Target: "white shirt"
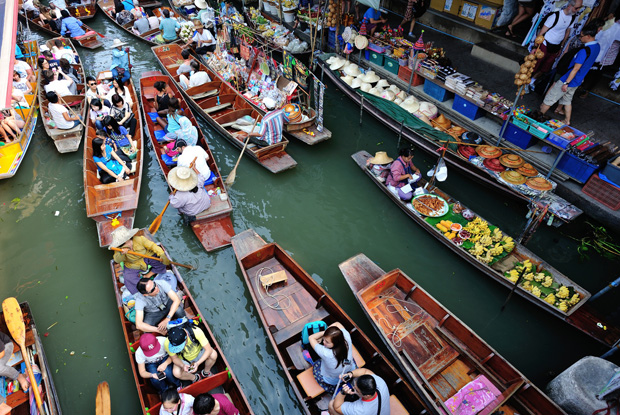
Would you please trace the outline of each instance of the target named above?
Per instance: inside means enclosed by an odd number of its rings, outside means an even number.
[[[596,36],[596,41],[600,44],[601,48],[600,52],[595,62],[601,62],[609,50],[612,45],[614,41],[620,41],[620,20],[612,25],[609,29],[599,32]]]
[[[184,148],[184,149],[182,154],[178,156],[177,166],[188,167],[196,157],[195,168],[200,172],[198,173],[206,178],[210,178],[211,172],[206,161],[208,155],[202,147],[198,146],[188,146]]]
[[[50,3],[52,3],[56,5],[58,9],[63,10],[67,9],[66,3],[65,0],[50,0]]]
[[[68,79],[63,79],[61,80],[56,80],[51,82],[45,86],[45,91],[48,92],[52,91],[56,92],[59,96],[63,96],[72,95],[72,93],[68,87],[74,83]]]
[[[159,361],[168,356],[167,352],[164,348],[164,344],[166,337],[161,336],[157,336],[156,339],[160,344],[160,348],[158,352],[153,355],[149,357],[146,356],[143,351],[140,347],[136,350],[135,355],[135,359],[137,364],[155,363]]]
[[[34,5],[33,0],[25,0],[23,4],[22,5],[22,9],[27,12],[28,11],[38,11],[38,10]]]
[[[124,90],[124,94],[122,95],[119,94],[126,104],[127,103],[131,107],[133,104],[128,88],[125,85]],[[110,102],[111,104],[112,102],[112,96],[116,94],[117,93],[115,88],[111,88],[106,97]]]
[[[179,405],[180,405],[179,410],[172,413],[165,410],[162,405],[159,411],[160,415],[194,415],[193,409],[193,405],[195,398],[191,395],[183,393],[179,393],[180,399]]]
[[[213,43],[214,40],[212,35],[209,30],[205,29],[203,29],[203,33],[201,34],[197,31],[192,39],[192,41],[198,43],[199,45],[201,41],[208,44]]]
[[[27,71],[32,70],[32,68],[27,62],[20,60],[16,60],[14,64],[14,68],[13,69],[19,73],[21,78],[26,78],[28,75]]]
[[[211,80],[207,73],[203,71],[199,71],[192,74],[189,79],[189,88],[202,85],[211,81]]]
[[[555,26],[551,28],[554,22],[556,18],[554,14],[550,14],[543,25],[550,28],[545,34],[544,37],[547,44],[551,43],[557,45],[561,44],[564,39],[566,32],[566,30],[569,26],[573,18],[573,15],[566,15],[565,10],[561,10],[558,14],[558,20]]]
[[[49,103],[48,108],[50,114],[52,119],[55,123],[57,128],[62,129],[69,129],[73,127],[73,121],[68,121],[64,118],[63,113],[68,113],[68,110],[64,106],[57,103]]]

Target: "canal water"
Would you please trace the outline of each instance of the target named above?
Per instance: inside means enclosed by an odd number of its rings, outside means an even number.
[[[292,141],[288,151],[299,163],[295,169],[274,176],[247,157],[241,161],[234,187],[229,190],[234,209],[232,217],[236,233],[253,227],[265,240],[277,242],[319,282],[375,341],[379,341],[339,271],[337,264],[362,251],[386,270],[401,268],[541,388],[554,376],[584,355],[601,355],[605,348],[565,323],[514,295],[504,312],[499,313],[509,291],[482,275],[426,234],[378,190],[349,157],[355,152],[384,150],[394,157],[399,138],[366,113],[360,126],[359,108],[328,83],[325,100],[325,124],[333,133],[333,139],[313,147]],[[59,154],[39,123],[33,141],[15,178],[0,181],[0,290],[3,297],[12,296],[30,303],[41,334],[64,414],[93,413],[96,385],[103,380],[110,382],[113,414],[141,413],[114,297],[110,267],[111,253],[98,247],[95,223],[86,217],[82,181],[82,146],[76,154]],[[181,271],[257,414],[289,414],[300,410],[268,341],[230,247],[208,255],[188,228],[183,227],[174,208],[167,211],[157,236],[178,262],[196,265],[197,271]],[[542,228],[527,246],[593,293],[613,279],[610,262],[594,256],[591,262],[580,262],[576,243],[564,234],[579,234],[585,226],[584,221],[559,229]],[[517,236],[525,223],[526,207],[480,186],[452,170],[441,187],[511,235]],[[164,206],[169,192],[151,149],[147,147],[141,196],[135,224],[139,227],[148,226]],[[108,46],[115,37],[130,43],[134,80],[143,72],[159,68],[148,46],[122,33],[99,12],[91,26],[105,35]],[[239,152],[205,124],[200,124],[224,176],[232,169]],[[111,51],[103,49],[95,51],[78,50],[90,75],[109,69]],[[424,173],[433,165],[434,159],[418,152],[413,160]],[[601,306],[614,309],[609,298]]]

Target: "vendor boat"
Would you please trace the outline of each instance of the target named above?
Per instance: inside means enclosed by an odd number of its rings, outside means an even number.
[[[99,178],[98,169],[93,159],[92,139],[96,137],[96,128],[93,121],[87,116],[87,126],[83,157],[83,169],[84,193],[87,216],[93,219],[96,223],[99,242],[99,247],[107,247],[111,241],[111,233],[116,227],[121,225],[130,229],[133,228],[135,214],[138,204],[140,192],[144,155],[143,122],[142,114],[139,109],[138,95],[131,79],[126,85],[133,102],[132,112],[138,123],[135,133],[132,139],[136,141],[137,151],[132,168],[133,172],[128,179],[114,183],[102,184]],[[100,72],[97,77],[97,82],[112,81],[112,72]]]
[[[0,147],[0,179],[6,179],[14,176],[21,164],[31,141],[38,118],[38,83],[31,82],[32,93],[23,95],[29,104],[29,108],[14,108],[15,112],[25,121],[25,125],[17,139]],[[12,93],[13,61],[10,65],[6,65],[7,70],[0,70],[0,88],[4,89],[0,93],[3,98],[3,108],[12,108]],[[22,46],[25,50],[25,59],[37,74],[38,43],[35,41],[25,41]],[[4,48],[1,59],[5,62],[9,61],[14,55],[14,44],[9,47]],[[2,34],[10,39],[15,39],[14,31],[7,23],[9,19],[4,24],[7,31]]]
[[[165,131],[155,122],[151,118],[148,114],[154,112],[153,102],[156,95],[156,91],[153,86],[156,81],[164,81],[168,86],[170,95],[178,99],[185,116],[189,118],[193,125],[197,127],[198,135],[197,145],[203,148],[209,157],[207,164],[212,173],[210,183],[205,186],[205,190],[215,192],[220,188],[221,195],[215,194],[211,199],[211,206],[204,212],[197,216],[196,220],[190,224],[192,230],[204,248],[208,252],[230,245],[231,239],[235,234],[231,219],[232,207],[230,198],[222,195],[227,195],[226,188],[220,172],[213,155],[203,134],[186,101],[170,78],[158,72],[148,72],[143,74],[140,83],[142,109],[149,137],[158,162],[164,176],[167,180],[169,171],[174,167],[165,163],[161,156],[161,151],[166,143],[158,141],[157,137],[164,135]]]
[[[591,294],[522,245],[513,241],[511,237],[502,234],[500,230],[487,222],[447,194],[435,187],[430,191],[430,197],[443,202],[440,209],[420,207],[414,196],[417,209],[412,202],[403,202],[397,194],[389,189],[375,173],[367,162],[372,157],[367,151],[361,151],[352,155],[353,160],[388,197],[402,209],[411,219],[452,251],[486,275],[512,290],[518,277],[522,273],[521,284],[516,288],[515,293],[555,316],[565,321],[604,344],[611,346],[620,338],[620,329],[609,327],[606,331],[597,326],[602,321],[585,305]],[[448,221],[452,221],[460,231],[455,231],[452,235]],[[417,186],[424,186],[426,182],[421,178]],[[468,210],[470,220],[466,219],[462,214]],[[487,236],[492,239],[491,243],[482,239]],[[478,252],[478,243],[485,246]],[[442,230],[447,226],[447,231]],[[483,232],[488,227],[488,232]]]
[[[330,70],[330,66],[326,61],[335,54],[322,54],[317,58],[323,72],[343,93],[393,131],[429,154],[436,156],[438,150],[446,144],[422,130],[416,131],[401,119],[394,118],[393,114],[403,109],[384,99],[365,93],[360,93],[358,89],[354,89],[342,79],[340,72]],[[571,221],[583,212],[551,192],[532,192],[530,188],[526,190],[531,194],[526,194],[516,187],[499,180],[499,174],[471,162],[457,150],[457,140],[448,134],[443,134],[443,140],[449,139],[452,143],[447,146],[444,159],[448,165],[479,182],[514,199],[529,202],[533,199],[548,206],[550,212],[563,221]],[[445,130],[439,129],[435,134]],[[391,107],[397,107],[393,112]],[[404,112],[408,117],[410,113]]]
[[[84,126],[81,122],[78,126],[67,130],[59,129],[50,124],[51,119],[48,112],[48,103],[45,88],[41,86],[42,74],[39,72],[39,100],[41,111],[44,117],[44,127],[47,135],[54,140],[55,146],[60,153],[74,152],[78,150],[84,131]],[[80,62],[71,65],[78,73],[81,82],[76,85],[78,94],[59,97],[59,103],[68,107],[70,114],[75,114],[80,116],[82,120],[86,120],[87,106],[85,99],[85,74],[81,58]],[[72,50],[77,56],[77,52],[71,42],[66,38],[57,38],[62,41],[64,46],[69,46]],[[47,47],[51,49],[56,39],[51,39],[46,42]]]
[[[166,275],[177,279],[176,292],[181,293],[183,300],[183,305],[187,318],[203,331],[212,348],[217,352],[217,360],[211,371],[213,375],[202,379],[180,390],[181,393],[187,393],[195,396],[202,393],[225,393],[238,410],[240,415],[254,415],[245,395],[223,352],[177,268],[172,264],[171,269]],[[142,410],[143,415],[156,415],[160,413],[161,403],[159,395],[148,380],[141,377],[133,355],[139,346],[139,339],[142,334],[126,316],[128,311],[127,306],[123,301],[123,267],[112,260],[110,264],[117,305],[125,339],[127,350],[130,357],[132,370]],[[146,229],[137,233],[153,240],[153,238]],[[168,258],[170,259],[168,252],[162,246]]]
[[[67,5],[67,9],[71,16],[75,17],[81,20],[85,20],[94,18],[97,10],[96,5],[96,0],[83,0],[80,4]]]
[[[386,273],[362,253],[338,265],[344,277],[373,326],[405,373],[409,382],[422,384],[429,395],[433,397],[437,411],[448,414],[457,412],[452,408],[459,407],[464,398],[473,400],[473,394],[458,393],[474,385],[483,385],[487,388],[480,392],[484,407],[478,406],[479,414],[491,414],[501,410],[506,414],[527,414],[565,415],[565,412],[465,324],[399,269]]]
[[[255,121],[261,114],[241,97],[234,88],[218,79],[216,75],[202,63],[200,63],[200,70],[206,72],[213,81],[184,91],[179,84],[179,77],[176,73],[181,57],[181,46],[176,44],[169,45],[157,46],[152,49],[161,66],[174,82],[178,89],[195,111],[224,137],[239,149],[243,149],[246,137],[246,132],[235,129],[239,119],[250,116]],[[260,148],[252,143],[245,148],[245,153],[274,174],[294,167],[298,164],[285,150],[289,141],[283,136],[280,142]]]
[[[391,393],[390,402],[392,414],[423,414],[433,413],[411,385],[402,379],[401,375],[381,352],[319,284],[291,258],[289,254],[276,243],[267,243],[251,228],[234,237],[232,242],[235,253],[246,283],[265,329],[283,369],[299,401],[305,403],[304,412],[308,415],[317,415],[326,409],[332,395],[324,391],[315,380],[310,364],[303,358],[301,344],[301,331],[307,323],[322,320],[329,325],[335,322],[341,323],[350,333],[354,347],[353,356],[357,366],[367,368],[385,380]]]
[[[20,311],[15,311],[22,313],[25,330],[25,347],[27,355],[36,378],[41,380],[38,387],[42,402],[43,407],[48,415],[61,415],[62,413],[58,397],[52,377],[51,370],[46,357],[38,330],[30,307],[28,302],[23,302],[19,304]],[[30,414],[36,411],[36,403],[31,405],[29,395],[20,389],[6,396],[6,404],[12,408],[10,414]],[[8,364],[25,374],[25,370],[20,370],[21,366],[25,366],[23,353],[14,338],[14,353]],[[1,308],[0,310],[0,331],[12,337],[7,324],[7,316]],[[12,318],[19,317],[14,315]],[[31,401],[34,402],[34,396]],[[14,307],[17,308],[16,302]]]

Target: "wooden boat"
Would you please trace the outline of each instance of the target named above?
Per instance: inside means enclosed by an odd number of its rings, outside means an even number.
[[[103,44],[98,37],[104,37],[85,24],[81,28],[86,32],[83,36],[76,38],[71,38],[71,41],[76,44],[88,49],[95,49],[101,47]],[[61,37],[60,33],[54,30],[47,24],[43,24],[38,20],[33,19],[32,12],[28,12],[27,15],[19,12],[19,17],[22,21],[26,22],[30,27],[34,27],[52,37],[56,38]],[[94,6],[89,6],[88,10],[93,12],[93,18],[94,16]],[[22,4],[22,0],[19,0],[19,7],[21,10]],[[80,16],[73,16],[78,18]]]
[[[96,5],[96,0],[82,0],[81,4],[67,5],[67,9],[72,16],[77,18],[81,20],[85,20],[89,19],[94,18],[97,10]]]
[[[143,128],[144,122],[139,107],[138,96],[132,80],[126,84],[133,102],[132,111],[134,116],[138,123],[135,134],[132,138],[137,144],[137,152],[136,157],[133,161],[135,165],[135,173],[131,174],[129,179],[109,184],[102,184],[98,177],[97,167],[93,160],[92,139],[96,137],[96,128],[89,116],[86,117],[88,129],[87,127],[83,156],[83,173],[86,215],[96,221],[99,243],[99,247],[107,247],[111,241],[111,233],[117,226],[122,225],[130,229],[133,228],[134,219],[139,199],[143,165],[144,149]],[[100,72],[97,77],[98,83],[104,80],[111,80],[112,72]]]
[[[61,415],[62,413],[59,401],[52,377],[51,370],[46,357],[38,330],[28,302],[21,302],[20,307],[22,312],[26,330],[25,337],[25,347],[33,370],[35,364],[39,368],[41,375],[41,382],[39,389],[44,408],[48,415]],[[11,412],[12,415],[22,415],[31,414],[31,410],[29,400],[29,395],[20,388],[18,391],[11,394],[6,397],[6,404],[13,408]],[[24,362],[23,356],[19,346],[14,340],[14,354],[9,363],[19,370],[20,365]],[[0,331],[10,336],[10,333],[7,326],[2,309],[0,307]]]
[[[49,124],[50,118],[48,110],[48,102],[45,95],[46,93],[45,88],[41,86],[42,74],[39,73],[38,83],[39,85],[39,100],[41,111],[44,117],[43,124],[47,135],[54,140],[57,150],[61,153],[73,152],[78,150],[84,131],[84,126],[81,124],[71,129],[67,130],[57,129]],[[70,107],[69,113],[74,113],[80,116],[82,120],[86,120],[87,105],[85,101],[85,74],[81,58],[80,63],[72,64],[72,66],[78,73],[81,83],[76,84],[78,94],[60,97],[59,104],[65,105],[63,101]],[[62,41],[64,46],[70,46],[74,53],[77,54],[77,52],[69,40],[61,37],[57,39]],[[51,49],[56,39],[46,41],[46,45]]]
[[[312,367],[303,359],[301,345],[301,332],[306,323],[322,320],[329,324],[339,322],[350,332],[354,349],[353,354],[358,367],[367,368],[385,380],[391,393],[390,402],[392,415],[407,413],[416,414],[428,413],[429,407],[407,381],[403,381],[400,374],[385,357],[381,352],[319,284],[305,271],[277,243],[267,243],[251,228],[234,237],[232,243],[240,267],[253,300],[265,329],[283,369],[299,401],[304,403],[304,413],[316,415],[326,408],[332,396],[324,391],[316,382],[312,373]],[[270,285],[267,292],[261,286],[261,277],[282,271],[286,274],[285,281]]]
[[[514,283],[507,278],[504,273],[513,267],[514,263],[524,263],[527,259],[536,267],[537,272],[543,272],[552,277],[556,284],[572,287],[575,293],[579,294],[580,301],[565,311],[535,296],[521,285],[516,289],[515,293],[555,316],[560,318],[606,345],[611,346],[620,338],[620,329],[609,326],[607,330],[600,329],[596,324],[603,321],[598,317],[585,305],[591,294],[522,245],[515,242],[513,250],[507,255],[496,261],[488,264],[483,262],[448,238],[432,223],[428,221],[414,209],[410,202],[404,202],[395,194],[387,188],[367,166],[367,160],[372,157],[367,151],[361,151],[351,155],[354,161],[388,197],[402,209],[411,219],[443,244],[449,249],[489,277],[510,289],[514,288]],[[430,193],[443,198],[450,206],[459,202],[436,187]],[[418,185],[424,185],[425,181],[421,179]]]
[[[197,145],[201,146],[209,156],[207,163],[211,171],[217,176],[212,183],[206,186],[207,191],[219,188],[222,194],[227,194],[225,185],[214,157],[202,132],[185,100],[169,77],[157,72],[148,72],[143,74],[140,80],[141,101],[148,134],[158,162],[166,181],[171,167],[165,164],[161,157],[161,151],[164,146],[157,141],[156,130],[163,130],[158,124],[152,121],[148,114],[150,112],[156,112],[152,104],[156,95],[156,91],[153,86],[156,81],[164,81],[168,86],[170,95],[175,97],[179,100],[185,116],[189,118],[193,125],[198,127],[198,140]],[[232,236],[235,234],[231,219],[232,207],[230,198],[223,200],[215,195],[211,200],[211,205],[208,210],[197,216],[197,220],[191,223],[191,228],[207,252],[230,245]]]
[[[481,375],[486,377],[498,390],[497,397],[477,414],[484,415],[501,411],[505,414],[526,414],[565,415],[564,411],[466,325],[399,269],[386,273],[362,253],[338,265],[346,280],[373,326],[405,373],[409,382],[420,382],[433,398],[438,412],[451,413],[444,403],[471,381]]]
[[[171,264],[171,270],[178,282],[176,290],[182,293],[184,309],[188,319],[198,322],[197,326],[203,331],[211,346],[218,354],[217,360],[211,371],[214,374],[180,390],[180,392],[195,395],[215,390],[213,393],[227,393],[231,401],[239,411],[240,415],[254,415],[238,381],[230,367],[223,352],[200,310],[197,306],[181,275],[175,266]],[[121,288],[123,284],[119,280],[123,275],[123,268],[112,260],[110,263],[118,310],[125,338],[127,350],[130,356],[131,364],[143,414],[158,415],[161,405],[159,395],[147,380],[140,376],[133,355],[139,346],[139,339],[142,333],[136,329],[134,324],[127,320],[122,298]],[[146,229],[137,234],[153,239]],[[162,247],[168,256],[167,251]]]
[[[4,179],[12,177],[15,175],[24,158],[32,138],[38,118],[38,82],[31,82],[32,93],[23,95],[31,108],[19,108],[15,109],[16,113],[25,121],[25,125],[21,132],[16,140],[0,147],[0,179]],[[37,60],[38,54],[38,43],[35,41],[28,41],[23,44],[25,51],[26,60],[31,66],[38,76]],[[7,85],[6,96],[3,102],[11,102],[11,86],[13,71],[6,71],[6,78],[4,85]]]
[[[176,44],[151,47],[165,73],[173,79],[178,89],[199,116],[205,120],[234,145],[240,149],[244,147],[246,134],[233,128],[235,121],[247,115],[256,120],[260,114],[229,85],[220,81],[213,72],[200,62],[200,70],[206,72],[213,81],[184,91],[179,84],[179,77],[176,73],[181,57],[181,46]],[[284,151],[289,141],[283,136],[281,141],[275,144],[261,148],[253,144],[248,145],[245,150],[246,154],[273,173],[277,173],[292,168],[297,165],[294,159]]]

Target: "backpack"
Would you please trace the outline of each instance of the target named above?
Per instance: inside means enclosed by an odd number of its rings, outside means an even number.
[[[550,30],[556,26],[558,24],[559,20],[559,13],[563,11],[562,10],[558,10],[556,11],[550,12],[545,15],[544,16],[540,21],[536,30],[536,36],[538,36],[538,34],[543,27],[545,23],[550,15],[553,15],[554,17],[553,23],[549,29]],[[571,23],[570,21],[569,27],[572,26],[578,15],[574,14],[571,18]]]
[[[560,59],[556,67],[556,72],[558,75],[563,76],[567,73],[572,69],[571,63],[574,58],[580,51],[585,49],[586,57],[584,61],[587,61],[590,56],[592,51],[590,47],[584,46],[572,49],[566,52]]]
[[[327,324],[323,321],[317,321],[311,322],[306,324],[302,330],[301,335],[302,348],[306,350],[310,350],[311,349],[309,341],[309,336],[316,333],[323,331],[327,329]]]

